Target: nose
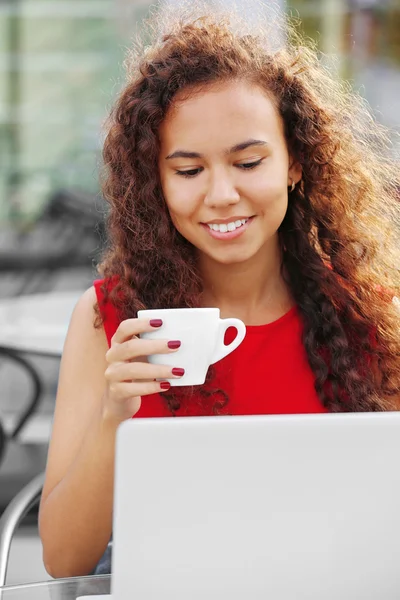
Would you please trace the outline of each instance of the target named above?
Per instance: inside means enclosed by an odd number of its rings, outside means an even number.
[[[236,204],[240,201],[240,194],[236,188],[232,177],[228,176],[228,174],[219,171],[209,176],[210,178],[208,188],[205,196],[204,203],[211,208],[222,208]]]

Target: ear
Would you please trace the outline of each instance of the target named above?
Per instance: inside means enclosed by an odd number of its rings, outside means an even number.
[[[302,168],[300,164],[296,160],[291,157],[290,156],[288,175],[288,187],[290,187],[293,181],[296,185],[302,178]]]

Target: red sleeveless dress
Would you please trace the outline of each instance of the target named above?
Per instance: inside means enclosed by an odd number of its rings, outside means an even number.
[[[235,351],[214,365],[215,375],[211,383],[211,390],[216,392],[207,398],[198,396],[198,388],[194,388],[194,393],[181,404],[181,408],[176,412],[176,416],[201,416],[213,414],[214,399],[222,389],[229,399],[221,414],[242,415],[321,413],[327,411],[319,399],[314,387],[315,377],[308,363],[306,353],[301,339],[302,333],[302,321],[295,306],[286,314],[274,322],[264,325],[246,327],[247,332],[244,341]],[[112,303],[103,303],[102,280],[98,280],[93,283],[104,322],[104,328],[109,345],[119,323],[116,311]],[[143,397],[141,407],[135,417],[167,417],[172,415],[161,393]]]

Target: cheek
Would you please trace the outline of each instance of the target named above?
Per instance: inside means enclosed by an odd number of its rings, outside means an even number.
[[[252,186],[247,189],[249,195],[257,205],[262,212],[278,211],[276,212],[286,211],[288,199],[287,182],[284,177],[274,176],[269,175],[261,178],[256,181],[252,182]]]
[[[197,207],[196,197],[194,192],[190,185],[185,185],[186,181],[176,184],[166,183],[163,187],[163,191],[165,200],[172,219],[174,221],[187,218],[191,216],[196,211]]]

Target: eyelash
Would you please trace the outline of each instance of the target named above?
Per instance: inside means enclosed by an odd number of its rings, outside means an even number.
[[[240,169],[248,171],[253,169],[260,165],[263,159],[250,163],[246,163],[235,165]],[[187,178],[193,178],[202,170],[198,169],[190,169],[192,170],[182,171],[177,170],[176,173],[178,175]]]

